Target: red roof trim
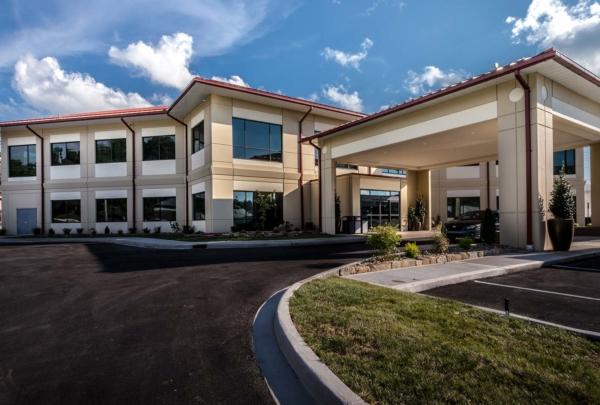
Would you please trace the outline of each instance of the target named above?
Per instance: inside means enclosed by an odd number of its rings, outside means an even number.
[[[281,101],[303,105],[309,107],[318,108],[334,112],[355,116],[361,118],[367,116],[367,114],[349,110],[311,101],[257,89],[236,85],[230,83],[207,79],[200,77],[195,77],[177,99],[173,103],[169,108],[169,113],[176,106],[191,89],[195,83],[198,83],[221,88],[274,99]]]
[[[553,60],[600,87],[600,78],[599,78],[575,62],[561,54],[554,49],[550,48],[530,58],[521,59],[517,61],[498,68],[494,70],[453,85],[438,90],[415,99],[412,99],[390,108],[354,121],[343,124],[339,126],[312,136],[304,138],[300,141],[302,142],[330,135],[337,132],[395,113],[468,88],[520,70],[548,60]]]
[[[71,114],[61,116],[57,116],[1,122],[0,123],[0,128],[5,127],[9,127],[29,125],[44,124],[79,121],[86,121],[100,119],[140,116],[166,114],[167,110],[167,106],[152,106],[150,107],[133,108],[125,109],[100,111]]]

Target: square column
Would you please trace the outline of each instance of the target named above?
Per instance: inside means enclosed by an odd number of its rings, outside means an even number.
[[[527,246],[527,217],[528,213],[527,198],[527,161],[525,115],[525,101],[526,93],[522,92],[519,84],[516,80],[498,85],[498,124],[499,192],[501,201],[500,206],[500,242],[505,245],[523,248]],[[527,78],[531,91],[530,127],[531,131],[531,170],[530,174],[531,189],[532,241],[534,250],[545,250],[551,247],[547,236],[544,217],[547,209],[553,182],[553,118],[551,104],[552,82],[536,74]]]
[[[402,204],[401,209],[401,216],[408,218],[408,207],[415,206],[417,197],[419,196],[423,197],[427,211],[422,228],[424,230],[431,230],[431,175],[429,170],[424,170],[414,171],[408,170],[406,178],[406,204]]]
[[[336,220],[335,211],[336,189],[336,166],[335,162],[331,157],[331,148],[326,145],[324,145],[321,152],[320,171],[320,176],[322,196],[321,195],[322,213],[321,224],[323,233],[334,235],[336,234]]]
[[[591,184],[591,217],[592,225],[596,227],[600,226],[600,143],[590,145],[590,162]],[[578,197],[578,204],[579,202],[579,195]]]

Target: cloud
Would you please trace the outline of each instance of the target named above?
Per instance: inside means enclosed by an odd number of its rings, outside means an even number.
[[[365,10],[363,14],[366,16],[371,16],[380,6],[385,5],[393,5],[397,7],[398,9],[402,9],[405,5],[406,4],[402,1],[392,0],[373,0],[370,6]]]
[[[88,74],[76,72],[67,72],[62,69],[56,58],[48,57],[39,60],[28,54],[18,61],[15,66],[13,81],[13,87],[30,106],[38,110],[58,114],[75,112],[147,106],[151,104],[137,93],[126,93],[118,89],[113,89],[97,81]]]
[[[240,77],[240,76],[236,75],[232,75],[228,78],[219,76],[212,76],[210,80],[214,80],[232,84],[244,87],[249,87],[251,86]]]
[[[129,44],[124,50],[111,46],[108,53],[111,62],[126,67],[132,68],[143,75],[148,77],[153,82],[179,89],[184,88],[194,78],[189,69],[189,65],[192,55],[193,39],[190,35],[183,33],[177,33],[172,35],[163,35],[156,46],[140,41]]]
[[[155,0],[106,0],[94,2],[75,2],[67,0],[47,0],[43,2],[14,1],[4,7],[7,15],[14,16],[15,22],[8,20],[10,28],[0,34],[0,67],[10,67],[25,54],[29,53],[36,57],[51,55],[58,57],[86,52],[100,54],[107,51],[106,38],[118,38],[128,43],[141,38],[153,38],[156,32],[173,32],[173,27],[192,36],[195,40],[193,54],[200,57],[221,55],[236,47],[246,44],[265,34],[275,24],[281,23],[298,6],[298,2],[293,0],[173,0],[169,1]],[[19,15],[27,24],[19,23]]]
[[[413,95],[419,95],[436,88],[445,87],[463,80],[469,75],[462,71],[451,70],[445,71],[435,66],[426,66],[420,74],[414,71],[409,71],[404,83],[407,90]]]
[[[358,91],[348,92],[343,85],[336,86],[332,85],[327,85],[323,88],[322,93],[323,97],[329,100],[334,103],[339,105],[344,108],[354,111],[363,112],[363,102],[359,95]]]
[[[529,5],[526,16],[522,18],[510,16],[505,19],[506,23],[512,26],[512,38],[517,44],[524,39],[528,44],[537,45],[541,48],[555,47],[596,73],[600,75],[600,2],[585,0],[579,0],[572,6],[565,5],[561,0],[533,0]]]
[[[357,70],[361,69],[360,68],[360,64],[368,55],[368,51],[373,45],[373,41],[366,37],[360,45],[361,51],[354,53],[349,53],[327,47],[323,50],[322,54],[326,60],[332,60],[344,67],[350,66]]]

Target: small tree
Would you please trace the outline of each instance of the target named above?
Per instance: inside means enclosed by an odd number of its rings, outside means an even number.
[[[391,225],[385,225],[372,228],[370,233],[367,238],[367,244],[374,249],[375,249],[378,256],[385,256],[393,254],[401,240],[401,236],[398,232],[397,228]]]
[[[417,230],[421,230],[425,224],[425,220],[427,213],[427,209],[424,198],[420,193],[416,198],[415,203],[415,214],[420,224]]]
[[[434,244],[436,252],[441,253],[447,253],[449,249],[449,241],[447,237],[442,231],[441,226],[436,229],[434,236]]]
[[[268,215],[272,211],[274,207],[274,202],[273,193],[261,192],[256,191],[254,201],[254,207],[258,225],[259,230],[264,230]]]
[[[496,224],[495,217],[492,211],[488,207],[483,214],[481,228],[481,239],[484,243],[491,244],[495,243],[496,239]]]
[[[555,218],[564,219],[572,219],[575,217],[576,207],[575,199],[571,184],[565,179],[565,165],[563,164],[558,177],[554,179],[553,189],[550,196],[549,206],[549,210]]]
[[[417,226],[417,217],[416,210],[414,206],[409,206],[407,214],[409,223],[408,226],[409,230],[413,231],[416,230]]]

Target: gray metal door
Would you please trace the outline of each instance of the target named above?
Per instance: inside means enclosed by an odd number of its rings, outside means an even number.
[[[23,209],[17,209],[17,234],[22,235],[32,234],[34,229],[37,225],[37,208],[25,208]]]

